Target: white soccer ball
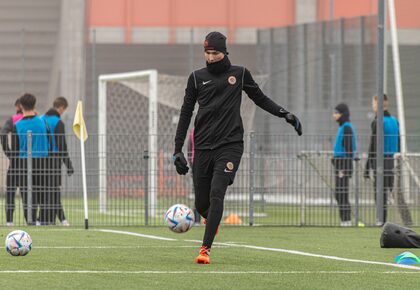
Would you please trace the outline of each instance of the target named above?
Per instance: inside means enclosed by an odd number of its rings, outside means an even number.
[[[5,242],[6,250],[13,256],[24,256],[29,253],[32,247],[32,240],[30,236],[27,232],[20,230],[16,230],[11,232],[7,235]]]
[[[186,232],[192,228],[194,224],[195,219],[193,210],[187,206],[183,204],[176,204],[171,206],[166,213],[165,217],[165,221],[168,225],[169,229],[176,233],[182,233]]]

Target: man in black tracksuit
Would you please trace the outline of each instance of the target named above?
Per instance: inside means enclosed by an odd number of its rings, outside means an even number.
[[[205,233],[199,256],[196,259],[196,263],[205,264],[210,263],[209,254],[215,235],[223,214],[224,197],[228,186],[233,183],[243,152],[243,135],[244,131],[240,112],[242,89],[260,107],[273,115],[283,118],[294,127],[298,134],[302,135],[302,127],[297,117],[290,113],[263,94],[259,87],[254,81],[249,71],[245,67],[231,65],[226,50],[226,37],[218,32],[211,32],[206,37],[204,44],[206,67],[191,73],[188,80],[175,138],[175,152],[173,158],[178,174],[185,175],[188,171],[187,161],[182,150],[196,101],[199,105],[194,124],[195,153],[193,167],[193,176],[195,192],[195,205],[197,210],[206,221]]]
[[[61,168],[63,163],[67,168],[67,173],[70,177],[74,172],[73,166],[68,153],[65,132],[65,127],[60,115],[64,113],[68,106],[67,100],[63,97],[57,97],[53,103],[53,108],[47,111],[42,117],[48,125],[51,135],[51,141],[52,145],[50,157],[50,170],[49,183],[48,185],[52,195],[51,205],[53,218],[51,219],[55,221],[56,214],[63,226],[68,226],[70,225],[65,216],[61,201],[61,195],[60,188],[62,183],[61,180]]]
[[[7,173],[6,186],[6,202],[5,206],[6,212],[6,225],[10,227],[14,225],[13,222],[13,217],[15,206],[15,196],[18,185],[18,160],[19,160],[13,152],[11,152],[9,144],[8,136],[12,131],[14,126],[23,116],[20,101],[20,97],[15,103],[16,113],[10,118],[6,121],[2,128],[1,133],[1,140],[2,148],[9,160],[9,165]],[[12,148],[15,148],[14,144],[12,144]]]

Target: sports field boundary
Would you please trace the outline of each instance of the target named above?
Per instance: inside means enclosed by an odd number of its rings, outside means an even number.
[[[414,271],[154,271],[150,270],[138,271],[129,271],[103,270],[0,270],[0,274],[120,274],[118,275],[125,274],[205,274],[228,275],[234,275],[243,274],[247,275],[251,274],[274,275],[291,275],[312,274],[316,275],[321,274],[365,274],[369,273],[386,274],[419,274]]]

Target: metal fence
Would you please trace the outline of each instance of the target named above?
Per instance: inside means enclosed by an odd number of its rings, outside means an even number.
[[[340,226],[340,219],[335,194],[334,170],[331,163],[333,135],[305,135],[301,137],[294,135],[261,135],[253,134],[245,136],[245,151],[234,184],[230,186],[226,195],[224,218],[231,214],[239,215],[242,225],[325,226]],[[139,226],[143,225],[160,226],[164,225],[163,217],[165,212],[172,204],[183,203],[194,207],[194,197],[191,175],[183,176],[176,175],[172,161],[173,142],[158,142],[157,156],[150,156],[141,141],[146,136],[120,135],[111,136],[114,142],[137,144],[128,151],[112,150],[111,146],[104,155],[98,155],[98,146],[104,136],[90,135],[85,144],[86,153],[89,224],[93,226]],[[387,208],[389,221],[412,225],[419,225],[420,154],[410,153],[404,160],[396,156],[395,162],[393,190],[389,192]],[[358,155],[354,162],[354,168],[349,187],[351,209],[353,225],[376,226],[376,210],[372,177],[366,180],[363,176],[369,140],[367,135],[358,135]],[[67,140],[75,171],[72,176],[68,176],[64,166],[62,172],[61,201],[66,218],[72,226],[84,226],[84,218],[79,140],[73,135],[68,135]],[[1,159],[1,169],[2,185],[0,193],[0,225],[6,225],[5,216],[8,162],[4,154]],[[22,200],[18,189],[15,199],[14,225],[25,225]],[[47,184],[39,191],[40,205],[34,204],[34,208],[52,209],[55,205],[43,202],[45,193],[52,190]],[[269,150],[261,150],[263,145],[267,140],[275,145]],[[100,157],[106,160],[106,170],[100,170],[99,164]],[[420,136],[410,136],[411,142],[420,142]],[[156,162],[155,171],[150,171],[150,162]],[[100,177],[106,180],[105,186],[99,183]],[[56,224],[61,225],[58,216],[54,220]],[[29,171],[22,177],[26,179],[30,176]],[[38,171],[48,176],[49,171]],[[39,218],[39,211],[32,219]],[[158,140],[166,140],[161,136],[157,136]]]
[[[331,115],[336,105],[341,102],[347,103],[351,112],[351,118],[360,134],[370,134],[371,97],[376,94],[377,80],[377,16],[362,16],[362,17],[343,19],[332,21],[303,24],[294,26],[262,29],[258,30],[257,57],[258,73],[269,77],[263,85],[263,90],[277,102],[301,117],[303,123],[307,124],[306,133],[335,134],[335,125],[331,120]],[[418,62],[420,51],[415,45],[400,45],[400,54],[407,129],[408,134],[418,134],[418,83],[413,77],[418,74]],[[385,90],[390,98],[390,111],[396,113],[397,107],[395,95],[394,71],[389,37],[385,59]],[[256,111],[255,131],[273,134],[280,134],[286,132],[284,128],[276,125],[276,121],[272,119],[263,112]],[[415,151],[420,150],[417,143],[408,143],[408,149]]]
[[[335,106],[341,102],[345,102],[349,105],[352,115],[352,121],[366,134],[369,128],[364,121],[369,110],[371,99],[376,87],[376,17],[372,16],[326,22],[311,23],[287,27],[264,29],[258,30],[258,58],[259,70],[261,74],[268,74],[269,78],[265,86],[268,94],[281,104],[303,117],[303,122],[308,124],[307,131],[330,134],[336,129],[330,121],[330,117]],[[271,122],[267,122],[264,127],[259,129],[269,131],[279,131]]]

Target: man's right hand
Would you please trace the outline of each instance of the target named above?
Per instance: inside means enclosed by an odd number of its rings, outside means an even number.
[[[177,173],[180,175],[186,175],[188,172],[189,168],[187,165],[187,161],[183,153],[181,152],[177,153],[176,152],[173,156],[174,165],[175,165]]]
[[[74,174],[74,170],[73,166],[70,165],[68,169],[67,167],[67,175],[70,176]]]

